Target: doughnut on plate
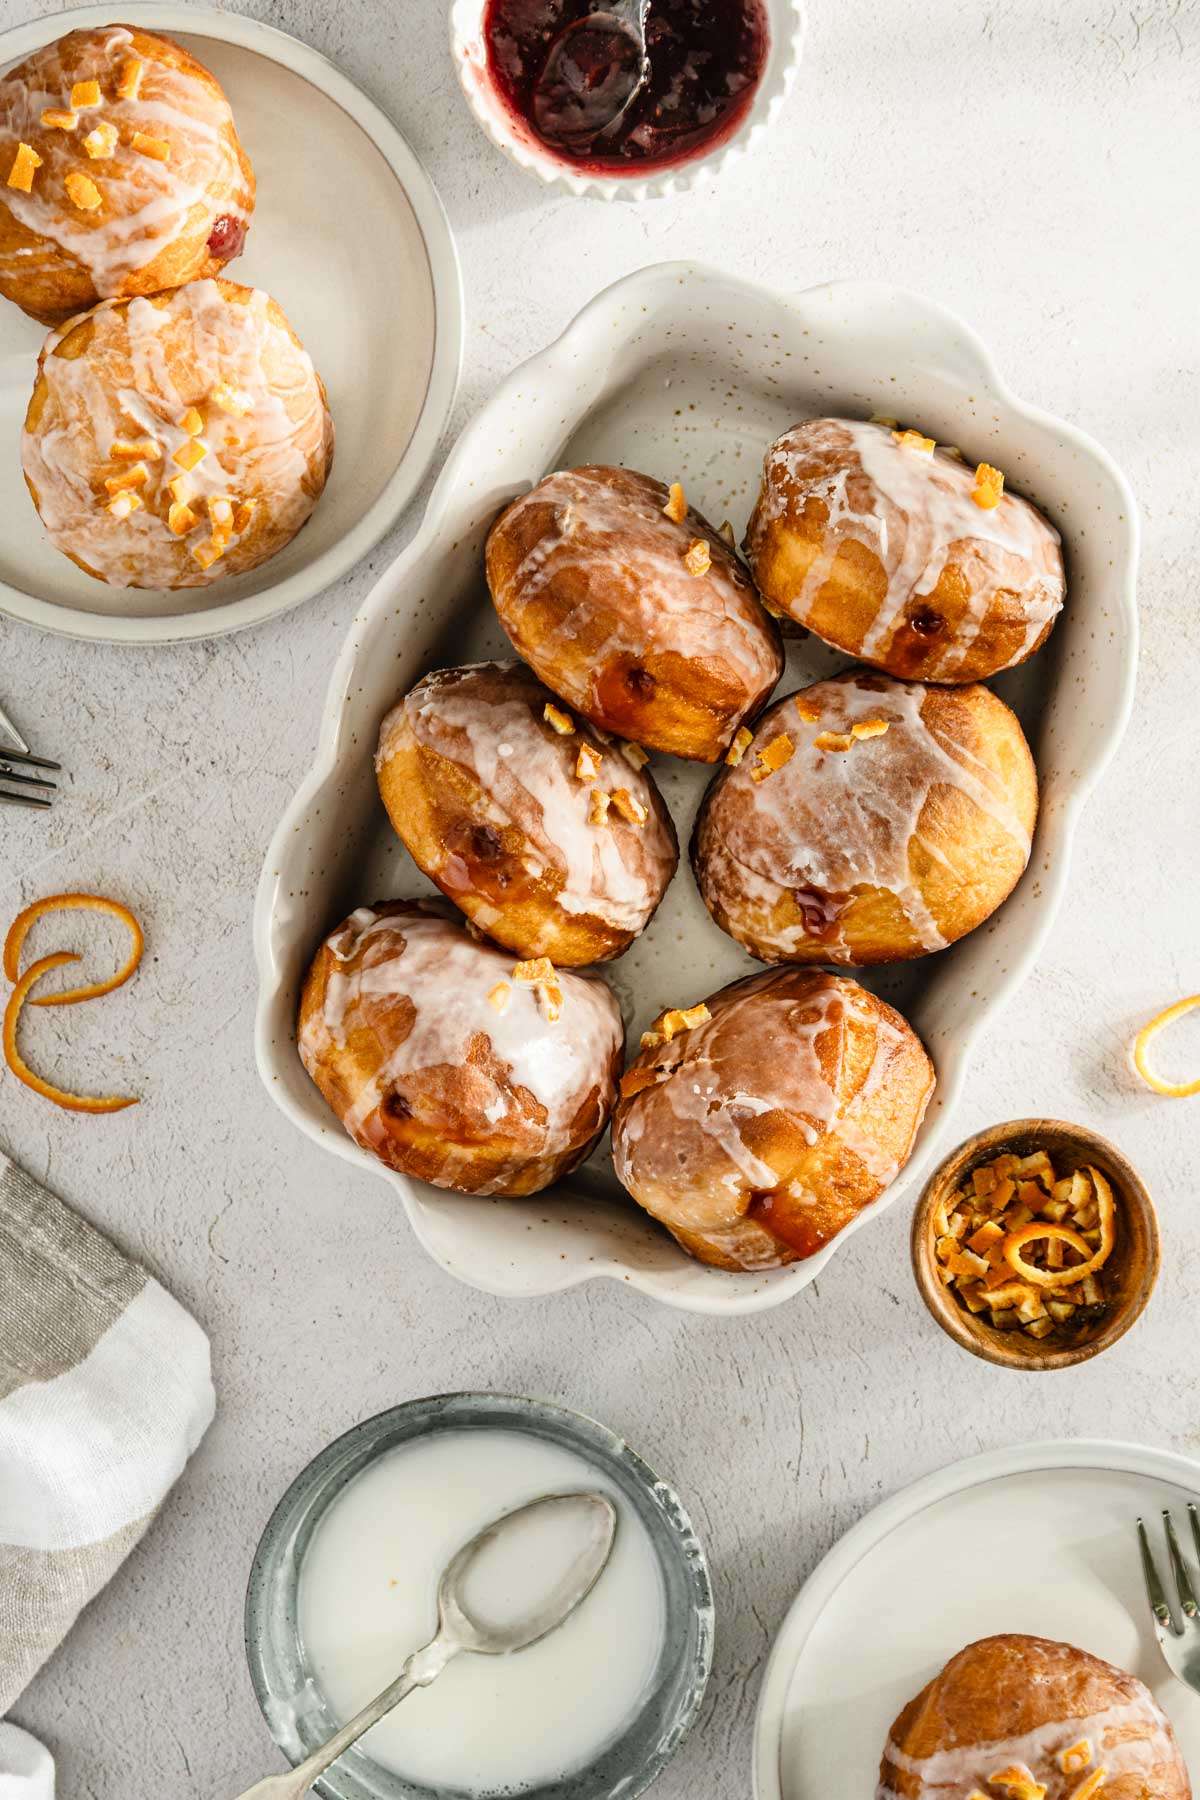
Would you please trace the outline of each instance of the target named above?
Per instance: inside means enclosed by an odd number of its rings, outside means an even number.
[[[1200,1696],[1170,1677],[1153,1637],[1131,1521],[1144,1514],[1161,1566],[1167,1566],[1159,1513],[1170,1506],[1179,1521],[1200,1480],[1200,1464],[1188,1456],[1132,1444],[1063,1440],[976,1455],[933,1473],[877,1506],[832,1546],[807,1579],[780,1628],[763,1679],[755,1731],[754,1800],[827,1800],[830,1794],[874,1795],[884,1746],[902,1708],[967,1646],[1005,1634],[1053,1640],[1099,1658],[1148,1687],[1155,1703],[1167,1716],[1181,1755],[1193,1774],[1200,1765]],[[1101,1709],[1089,1729],[1098,1762],[1111,1764],[1100,1794],[1178,1796],[1187,1790],[1169,1776],[1143,1786],[1153,1754],[1115,1748],[1124,1733],[1148,1729],[1136,1713],[1104,1730],[1105,1698],[1078,1688],[1059,1692],[1045,1712]],[[1028,1744],[992,1762],[989,1772],[1026,1754],[1053,1800],[1071,1793],[1084,1776],[1048,1780],[1046,1763]],[[971,1779],[951,1786],[952,1758],[926,1768],[926,1793],[956,1797],[970,1792]],[[965,1743],[989,1727],[985,1716],[958,1714]]]
[[[109,25],[116,17],[176,41],[213,73],[228,97],[240,139],[255,171],[258,197],[242,254],[226,266],[229,280],[264,290],[278,301],[325,383],[337,436],[332,476],[312,516],[288,546],[258,568],[186,591],[125,589],[91,578],[51,545],[24,487],[18,446],[46,329],[6,302],[0,310],[0,613],[70,636],[136,644],[205,638],[259,623],[323,590],[351,568],[394,523],[428,470],[457,387],[461,346],[462,294],[454,244],[437,194],[399,131],[352,83],[313,49],[253,19],[196,6],[135,2],[120,9],[86,6],[69,16],[55,14],[0,35],[0,71],[20,62],[67,30]],[[402,345],[393,327],[397,315],[407,322]]]
[[[366,599],[333,675],[316,760],[282,819],[266,859],[256,912],[259,1069],[270,1094],[301,1130],[361,1168],[378,1167],[344,1133],[301,1067],[293,1036],[300,982],[322,936],[364,900],[431,892],[391,829],[379,799],[372,757],[388,709],[429,669],[512,656],[486,595],[482,548],[500,509],[556,468],[622,464],[667,483],[680,480],[697,511],[744,534],[768,446],[803,417],[896,414],[1004,470],[1010,488],[1033,498],[1063,535],[1069,598],[1047,647],[991,685],[1019,717],[1038,765],[1043,802],[1028,872],[989,922],[945,951],[858,975],[911,1022],[934,1061],[939,1083],[904,1175],[818,1254],[784,1268],[738,1274],[699,1265],[621,1194],[606,1140],[577,1172],[532,1200],[490,1203],[428,1189],[384,1171],[425,1250],[462,1281],[511,1296],[535,1296],[606,1275],[677,1308],[731,1313],[775,1306],[811,1282],[845,1241],[928,1173],[963,1084],[974,1040],[1035,962],[1062,893],[1079,806],[1119,741],[1130,708],[1136,651],[1136,511],[1126,482],[1105,453],[1082,434],[1014,398],[969,330],[937,307],[881,284],[827,285],[790,299],[688,263],[643,269],[598,296],[555,344],[511,375],[462,434],[431,497],[423,528]],[[632,1044],[663,1008],[689,1005],[762,968],[711,923],[688,869],[682,866],[644,935],[603,972],[621,1001]],[[712,768],[656,754],[649,765],[686,845]],[[809,638],[788,637],[780,697],[845,668],[849,659]],[[884,1278],[867,1261],[862,1279]]]

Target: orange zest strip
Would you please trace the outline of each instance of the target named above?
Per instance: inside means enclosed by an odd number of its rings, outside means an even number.
[[[19,1019],[30,990],[44,975],[68,963],[80,960],[76,952],[61,951],[46,956],[33,963],[17,981],[6,1006],[3,1023],[3,1047],[5,1059],[13,1075],[36,1093],[67,1110],[93,1114],[113,1113],[138,1103],[135,1097],[104,1096],[98,1097],[77,1095],[58,1088],[42,1079],[26,1064],[17,1047],[17,1031]]]
[[[1187,1097],[1200,1093],[1200,1079],[1184,1083],[1175,1083],[1164,1080],[1150,1068],[1147,1052],[1150,1044],[1160,1031],[1200,1005],[1200,993],[1180,1000],[1159,1013],[1144,1026],[1135,1039],[1133,1050],[1133,1060],[1137,1072],[1144,1082],[1156,1092],[1169,1097]]]
[[[29,931],[40,918],[54,911],[80,909],[99,911],[116,917],[129,929],[133,946],[127,961],[108,980],[38,997],[31,1003],[40,1006],[69,1005],[100,997],[117,989],[130,979],[140,964],[144,946],[143,932],[134,915],[121,903],[90,894],[67,893],[49,896],[32,904],[19,914],[8,931],[3,950],[3,972],[10,982],[17,982],[21,951]]]

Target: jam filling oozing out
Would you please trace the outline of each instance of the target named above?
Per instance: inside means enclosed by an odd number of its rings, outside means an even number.
[[[243,248],[246,234],[246,224],[244,220],[230,215],[220,215],[216,220],[207,240],[208,249],[214,257],[224,262],[231,260],[240,255]]]
[[[649,78],[613,128],[579,136],[577,106],[556,115],[553,97],[538,89],[552,46],[566,27],[600,9],[587,0],[489,0],[484,23],[489,72],[496,90],[510,112],[562,160],[583,171],[632,173],[683,163],[732,134],[746,115],[765,65],[769,41],[764,0],[652,0],[647,21]],[[602,31],[600,19],[596,29],[581,33],[577,53],[571,41],[580,81],[601,91],[613,68],[629,51],[620,34]]]

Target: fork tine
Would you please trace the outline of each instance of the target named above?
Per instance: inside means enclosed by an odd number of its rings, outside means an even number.
[[[1182,1635],[1181,1628],[1176,1622],[1153,1559],[1143,1520],[1139,1517],[1136,1521],[1145,1583],[1149,1602],[1157,1624],[1177,1636]]]
[[[60,771],[62,765],[58,763],[27,752],[0,745],[0,762],[25,764],[52,771]]]
[[[29,775],[0,768],[0,782],[23,787],[32,787],[45,790],[56,790],[58,784],[43,777]]]
[[[12,792],[0,786],[0,802],[45,810],[50,808],[52,802],[46,798]]]
[[[1186,1618],[1196,1619],[1200,1613],[1189,1572],[1182,1556],[1170,1512],[1164,1508],[1163,1516],[1169,1556],[1182,1612]]]

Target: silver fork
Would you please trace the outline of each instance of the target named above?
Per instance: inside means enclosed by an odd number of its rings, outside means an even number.
[[[1164,1509],[1163,1518],[1168,1557],[1177,1593],[1178,1614],[1169,1600],[1152,1553],[1143,1519],[1138,1517],[1137,1525],[1143,1572],[1157,1639],[1165,1661],[1176,1677],[1200,1693],[1200,1604],[1197,1600],[1191,1575],[1183,1557],[1170,1512]],[[1200,1562],[1200,1514],[1194,1502],[1187,1507],[1196,1556]]]
[[[62,765],[31,753],[26,742],[8,716],[0,708],[0,801],[45,810],[52,804],[50,796],[58,785],[39,775],[28,773],[32,769],[57,773]]]

